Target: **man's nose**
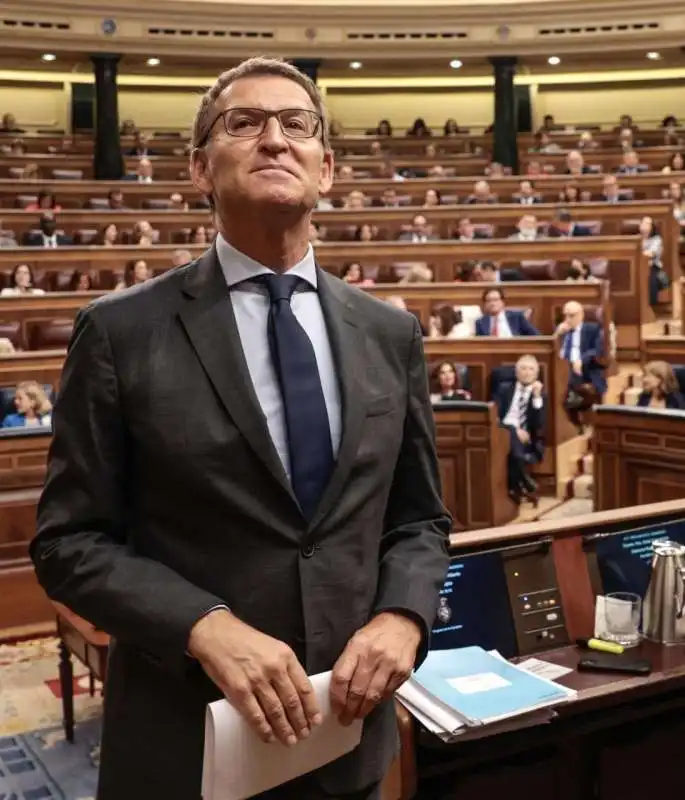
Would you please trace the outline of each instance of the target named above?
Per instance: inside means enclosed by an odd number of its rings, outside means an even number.
[[[267,121],[264,130],[261,135],[259,144],[262,148],[281,151],[288,148],[288,141],[283,132],[280,123],[276,117],[270,117]]]

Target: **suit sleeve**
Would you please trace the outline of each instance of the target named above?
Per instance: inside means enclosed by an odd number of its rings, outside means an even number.
[[[525,314],[521,313],[521,331],[522,335],[527,336],[539,336],[540,334],[537,328],[526,318]]]
[[[475,322],[475,332],[476,336],[486,336],[485,329],[485,317],[479,317]]]
[[[597,329],[593,337],[592,346],[586,350],[581,355],[581,360],[584,366],[591,366],[592,362],[596,360],[604,355],[603,338],[601,329]]]
[[[127,431],[109,339],[98,323],[94,309],[86,309],[78,315],[63,371],[61,385],[53,416],[53,439],[50,450],[46,483],[38,507],[37,533],[29,548],[39,581],[50,598],[65,605],[117,639],[137,647],[146,658],[181,675],[191,662],[185,655],[189,633],[194,623],[212,608],[222,604],[222,600],[192,584],[162,564],[135,553],[128,542],[126,524],[127,488]]]
[[[448,565],[448,538],[451,527],[451,518],[442,501],[433,416],[429,400],[427,373],[421,334],[416,321],[407,368],[408,394],[402,445],[396,464],[387,506],[379,556],[379,577],[374,612],[395,611],[406,614],[416,621],[422,629],[422,640],[417,656],[417,666],[425,658],[438,603],[438,594],[443,585]]]

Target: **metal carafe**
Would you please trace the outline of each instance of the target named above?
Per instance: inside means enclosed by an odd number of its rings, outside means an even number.
[[[665,538],[652,542],[653,555],[650,580],[643,604],[643,634],[647,639],[668,645],[685,643],[685,546]]]

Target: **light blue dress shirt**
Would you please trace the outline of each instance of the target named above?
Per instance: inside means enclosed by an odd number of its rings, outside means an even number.
[[[237,250],[218,233],[216,240],[217,255],[227,284],[230,289],[231,300],[249,373],[271,437],[289,480],[291,476],[283,400],[269,347],[267,328],[270,300],[266,288],[257,284],[244,282],[258,275],[275,272]],[[291,301],[291,307],[296,318],[307,334],[313,345],[328,416],[334,457],[337,456],[341,435],[341,401],[336,369],[324,316],[317,291],[295,291]],[[317,290],[317,275],[313,249],[310,245],[303,259],[286,273],[299,276]]]

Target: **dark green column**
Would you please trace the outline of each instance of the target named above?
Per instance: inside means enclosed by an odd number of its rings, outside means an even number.
[[[515,92],[514,79],[516,72],[517,58],[511,56],[491,57],[490,62],[493,67],[495,81],[494,106],[493,160],[511,168],[514,173],[518,173],[517,128],[516,97]]]
[[[94,175],[97,180],[119,180],[124,173],[119,130],[117,74],[117,66],[121,56],[115,54],[91,54],[95,77],[95,132]]]

